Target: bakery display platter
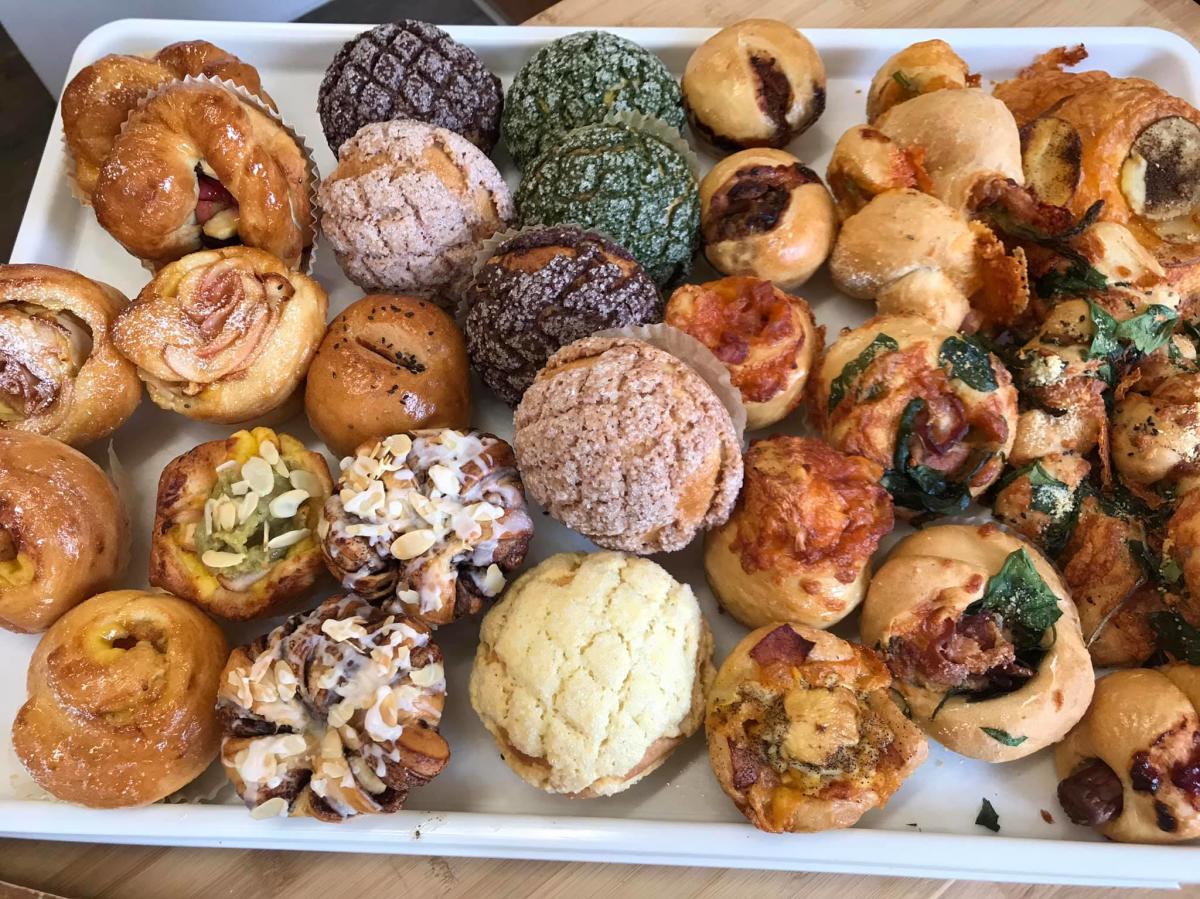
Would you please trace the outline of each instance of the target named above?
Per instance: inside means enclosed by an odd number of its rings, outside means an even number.
[[[1171,886],[1200,879],[1200,846],[1157,847],[1106,843],[1091,830],[1069,824],[1054,798],[1056,781],[1049,751],[1002,767],[963,758],[930,743],[930,758],[883,809],[869,812],[853,830],[809,835],[766,835],[747,824],[711,776],[702,736],[698,733],[641,784],[610,799],[576,800],[539,793],[511,773],[468,703],[465,691],[480,622],[472,619],[441,629],[436,638],[447,658],[448,701],[441,728],[453,751],[446,773],[411,795],[406,811],[329,825],[310,819],[254,820],[226,784],[218,766],[174,800],[141,809],[96,812],[52,800],[27,777],[11,748],[9,727],[24,696],[25,671],[38,637],[0,633],[0,836],[106,842],[649,863],[1086,884]],[[805,29],[828,68],[827,108],[818,123],[787,148],[822,174],[837,136],[863,119],[867,85],[879,65],[896,50],[915,41],[941,36],[990,84],[1008,77],[1049,47],[1083,41],[1089,52],[1088,67],[1144,77],[1193,102],[1200,100],[1200,53],[1176,34],[1145,28],[875,30]],[[317,90],[325,67],[342,44],[365,26],[125,20],[104,26],[84,39],[71,62],[71,74],[106,53],[142,53],[179,40],[208,39],[256,65],[286,120],[308,138],[323,174],[334,168],[315,113]],[[10,261],[47,263],[73,269],[135,296],[149,277],[70,195],[57,115]],[[89,454],[113,473],[133,514],[134,554],[122,586],[144,586],[157,478],[167,461],[199,443],[227,436],[233,428],[185,420],[145,402],[111,442],[94,445]],[[575,28],[448,27],[450,34],[473,49],[506,82],[540,45]],[[718,662],[746,631],[719,610],[704,580],[698,540],[685,551],[654,558],[695,590],[714,630]],[[823,272],[799,290],[829,334],[867,319],[873,306],[838,295]],[[656,53],[678,75],[692,50],[712,32],[707,29],[613,29]],[[591,549],[589,542],[539,513],[527,566],[563,550]],[[360,295],[324,247],[318,251],[314,275],[328,291],[333,315]],[[476,382],[472,425],[509,439],[512,431],[511,411]],[[973,823],[984,797],[998,810],[1001,831],[994,835]],[[231,640],[240,642],[265,631],[275,620],[228,627]],[[278,428],[319,446],[301,415]],[[502,149],[496,161],[515,188],[516,172]],[[307,605],[336,590],[328,577]],[[706,280],[712,272],[698,264],[692,280]],[[884,545],[886,551],[908,529],[900,527]],[[798,420],[773,430],[800,432]],[[841,635],[855,636],[853,616]]]

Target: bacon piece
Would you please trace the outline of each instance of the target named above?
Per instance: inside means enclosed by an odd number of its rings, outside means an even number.
[[[738,744],[731,738],[727,738],[727,744],[729,749],[732,772],[732,783],[735,789],[745,790],[757,783],[759,776],[759,764],[753,753]]]
[[[760,640],[749,653],[750,657],[761,666],[778,663],[785,663],[799,665],[804,663],[815,644],[794,631],[789,625],[783,624],[773,630]]]
[[[896,678],[948,687],[966,687],[970,689],[1014,685],[1032,676],[1033,672],[1016,663],[1014,646],[1003,634],[995,616],[989,613],[963,615],[960,619],[928,617],[918,628],[902,637],[894,638],[889,649],[889,666]]]

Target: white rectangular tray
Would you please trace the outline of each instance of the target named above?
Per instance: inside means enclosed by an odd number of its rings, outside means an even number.
[[[691,739],[657,772],[625,793],[607,799],[573,800],[541,794],[512,775],[466,701],[465,688],[479,623],[469,620],[441,630],[437,638],[448,658],[449,702],[443,728],[454,754],[446,773],[412,795],[408,810],[389,816],[370,816],[333,826],[306,819],[254,821],[232,795],[221,804],[161,804],[138,810],[94,811],[52,801],[31,782],[11,751],[10,725],[24,695],[25,668],[37,637],[0,634],[0,835],[85,841],[654,863],[1088,884],[1169,886],[1200,879],[1200,847],[1117,846],[1067,822],[1055,799],[1055,779],[1048,751],[1020,762],[992,767],[931,746],[931,758],[883,810],[868,813],[854,830],[814,835],[768,835],[750,828],[722,793],[709,770],[702,734]],[[1179,36],[1153,29],[1066,28],[1062,29],[809,30],[828,67],[828,105],[823,118],[790,149],[823,173],[833,144],[846,127],[862,121],[869,78],[890,54],[913,41],[942,36],[988,81],[1006,78],[1048,47],[1085,41],[1091,54],[1087,66],[1149,78],[1192,101],[1200,100],[1200,54]],[[324,173],[334,164],[320,131],[315,109],[318,83],[337,49],[364,26],[126,20],[105,26],[87,37],[75,52],[71,73],[108,52],[149,52],[178,40],[207,38],[257,66],[283,114],[307,136]],[[146,274],[69,194],[60,123],[56,115],[11,261],[53,263],[110,283],[133,297],[146,282]],[[165,462],[200,442],[227,435],[227,430],[166,415],[147,402],[115,437],[115,449],[129,474],[136,550],[126,584],[144,584],[155,483]],[[461,27],[447,30],[474,49],[506,82],[538,46],[572,29]],[[694,547],[657,560],[696,590],[716,633],[718,662],[745,631],[716,610]],[[801,290],[831,335],[866,318],[871,306],[837,295],[823,273]],[[614,29],[658,53],[679,74],[693,48],[712,32],[706,29]],[[539,514],[530,564],[564,549],[588,548],[588,542]],[[324,248],[315,269],[337,312],[359,295]],[[474,424],[507,437],[512,433],[509,411],[478,388]],[[995,836],[973,824],[983,796],[995,804],[1003,831]],[[233,639],[247,639],[275,622],[230,628]],[[302,418],[285,429],[314,442]],[[515,187],[516,176],[503,153],[498,161]],[[104,464],[104,445],[91,451]],[[712,276],[698,267],[696,279]]]

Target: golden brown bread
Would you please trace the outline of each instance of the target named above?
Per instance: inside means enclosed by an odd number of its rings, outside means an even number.
[[[176,43],[163,48],[151,57],[110,54],[81,69],[66,86],[61,102],[64,138],[75,165],[74,180],[83,200],[89,202],[101,167],[128,115],[145,95],[166,82],[191,76],[203,76],[231,81],[245,88],[274,108],[274,103],[262,88],[257,71],[233,55],[206,41],[198,40]]]
[[[205,242],[231,240],[270,252],[292,268],[300,266],[303,251],[313,243],[310,166],[300,147],[281,124],[228,89],[214,84],[176,82],[168,85],[131,114],[100,169],[92,199],[98,220],[132,255],[157,268],[204,247]]]
[[[866,107],[867,121],[871,123],[894,106],[920,95],[944,89],[959,89],[979,86],[981,76],[970,73],[968,65],[957,55],[949,44],[938,38],[915,43],[899,51],[887,60],[874,76],[868,94]]]
[[[128,513],[113,483],[96,464],[79,452],[49,437],[14,431],[0,431],[0,627],[21,632],[40,632],[85,598],[110,587],[128,562],[130,537]]]
[[[709,695],[705,726],[710,762],[721,787],[754,826],[769,832],[812,832],[853,826],[866,811],[883,806],[927,757],[927,742],[888,694],[892,679],[881,659],[867,647],[845,641],[830,633],[787,623],[771,623],[749,633],[723,662]]]
[[[452,318],[429,299],[374,293],[351,304],[332,321],[309,367],[305,392],[305,411],[314,430],[338,457],[350,456],[360,444],[416,429],[467,427],[470,417],[469,368],[464,337]]]
[[[194,253],[163,268],[120,316],[113,330],[118,349],[136,365],[154,403],[193,419],[237,424],[281,409],[299,388],[325,330],[328,298],[317,281],[289,268],[273,255],[253,248],[236,246]]]
[[[130,417],[142,398],[135,368],[115,349],[111,327],[129,300],[114,288],[57,267],[31,264],[0,265],[0,427],[39,433],[75,446],[83,446],[108,436]]]
[[[95,596],[66,614],[44,635],[31,660],[28,679],[29,698],[19,711],[13,726],[13,748],[37,783],[60,800],[101,808],[149,805],[176,791],[202,773],[216,757],[220,735],[215,708],[219,676],[229,650],[221,630],[197,608],[171,595],[121,589]]]

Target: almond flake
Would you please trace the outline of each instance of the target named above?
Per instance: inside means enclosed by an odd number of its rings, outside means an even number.
[[[237,521],[239,524],[244,523],[257,508],[260,498],[256,491],[248,491],[239,504],[237,510]]]
[[[504,515],[504,508],[489,502],[484,501],[473,504],[467,507],[466,511],[472,519],[479,522],[496,520]]]
[[[347,641],[356,637],[361,638],[366,636],[366,630],[362,626],[363,619],[355,616],[348,619],[325,619],[322,623],[321,631],[337,642]]]
[[[219,530],[224,531],[230,531],[237,525],[237,518],[238,508],[232,500],[226,499],[222,499],[217,505],[214,511],[214,516],[217,522]]]
[[[237,463],[235,459],[230,459],[214,467],[215,473],[221,474],[236,467]]]
[[[285,479],[290,478],[290,470],[286,464],[281,458],[274,463],[273,467],[275,472]]]
[[[280,549],[289,547],[298,543],[308,536],[311,531],[307,528],[301,528],[295,530],[289,531],[269,540],[267,544],[267,549]]]
[[[241,563],[245,560],[244,554],[227,552],[213,550],[209,550],[204,552],[201,558],[202,563],[207,567],[211,569],[220,569],[233,567]]]
[[[274,443],[270,441],[263,441],[258,448],[258,453],[268,464],[273,466],[280,458],[278,449]]]
[[[210,498],[205,502],[204,509],[204,527],[205,533],[211,535],[213,532],[213,510],[215,506],[215,500]]]
[[[286,815],[288,811],[288,803],[282,796],[276,796],[267,800],[250,811],[250,816],[254,819],[259,820],[263,820],[275,817],[281,817]]]
[[[462,486],[456,473],[446,466],[439,464],[435,464],[428,469],[428,476],[438,490],[449,496],[457,496]]]
[[[289,519],[295,515],[302,504],[310,498],[310,494],[306,491],[301,489],[294,489],[285,492],[274,498],[269,505],[269,513],[276,519]]]
[[[398,559],[403,560],[411,559],[421,555],[433,547],[436,541],[436,535],[432,529],[423,529],[412,531],[402,535],[392,542],[390,549],[393,556]]]
[[[410,673],[410,678],[413,684],[422,687],[432,687],[438,684],[444,680],[444,667],[439,663],[431,663],[422,668],[414,670]]]
[[[242,466],[241,475],[251,489],[262,495],[267,495],[272,492],[274,485],[274,476],[270,465],[262,458],[258,456],[253,456]]]
[[[494,596],[499,594],[503,589],[506,583],[506,580],[499,566],[493,563],[486,570],[482,585],[483,591],[489,596]]]
[[[292,486],[298,489],[303,490],[311,496],[319,496],[323,495],[323,486],[319,478],[313,473],[303,469],[293,469],[290,474],[289,479]]]
[[[390,454],[400,459],[404,459],[410,453],[412,446],[412,440],[407,434],[396,434],[388,437],[381,441],[380,446]]]
[[[235,496],[241,496],[247,493],[250,489],[249,485],[246,481],[242,480],[231,484],[229,489],[231,494]]]

